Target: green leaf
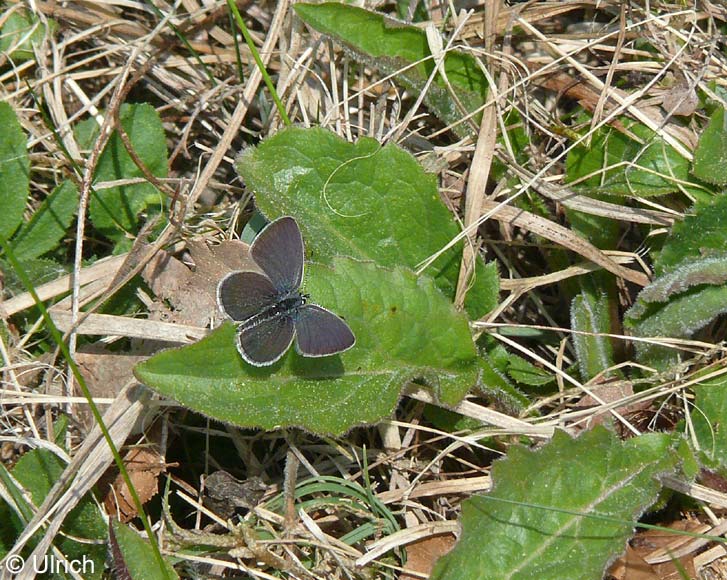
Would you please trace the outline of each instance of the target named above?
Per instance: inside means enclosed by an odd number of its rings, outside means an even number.
[[[552,442],[537,451],[514,447],[505,459],[495,463],[492,475],[495,487],[491,493],[466,500],[462,506],[462,535],[456,547],[438,562],[431,576],[432,580],[459,578],[470,580],[524,579],[601,578],[607,565],[625,549],[626,542],[633,532],[634,521],[657,499],[661,486],[656,478],[675,469],[677,455],[671,451],[671,438],[660,434],[646,435],[623,442],[603,427],[597,427],[576,439],[557,431]]]
[[[479,383],[476,388],[481,394],[498,402],[499,408],[504,409],[511,414],[517,414],[532,402],[509,381],[505,372],[499,368],[492,348],[485,352],[481,352],[478,361],[480,368]],[[503,364],[503,368],[509,365],[510,358],[515,356],[507,353],[508,360]]]
[[[7,503],[0,502],[0,517],[3,524],[0,528],[0,558],[4,557],[14,545],[17,538],[25,525]],[[0,465],[0,480],[5,484],[6,480],[11,483],[8,476],[6,476],[6,470],[4,466]]]
[[[601,216],[597,216],[569,208],[564,206],[563,210],[574,232],[578,233],[600,249],[605,250],[618,248],[619,241],[621,236],[621,229],[619,221]],[[616,198],[597,193],[593,193],[589,197],[599,200],[617,204],[622,203],[625,198]]]
[[[714,111],[706,128],[700,137],[694,156],[693,174],[698,178],[708,183],[722,185],[727,184],[727,121],[724,108],[720,107]]]
[[[373,423],[390,415],[398,402],[401,388],[410,380],[419,380],[433,387],[444,404],[456,404],[478,379],[478,360],[466,319],[436,288],[429,277],[418,277],[404,268],[390,270],[344,258],[337,258],[332,268],[313,263],[308,267],[305,291],[313,302],[329,308],[346,319],[357,337],[356,346],[338,356],[312,359],[301,357],[293,349],[272,367],[253,367],[244,362],[235,349],[235,326],[226,323],[200,342],[180,349],[163,352],[137,366],[135,373],[139,379],[162,394],[214,419],[244,427],[274,428],[296,426],[318,433],[340,434],[361,423]]]
[[[319,4],[294,4],[294,11],[305,23],[344,46],[357,59],[387,75],[393,74],[408,89],[418,94],[422,92],[428,79],[436,68],[427,40],[425,31],[380,14],[345,4],[331,2]],[[472,113],[484,104],[488,83],[475,58],[468,54],[451,49],[446,54],[444,65],[447,78],[456,94],[457,101],[451,94],[439,72],[425,94],[424,101],[446,125],[457,123],[464,115],[457,105],[458,99],[467,113]],[[462,136],[467,134],[468,128],[466,124],[458,124],[453,129]]]
[[[697,204],[692,215],[687,216],[683,221],[675,224],[653,266],[658,277],[651,284],[642,290],[632,308],[626,313],[625,322],[637,336],[661,336],[675,338],[687,338],[727,310],[727,253],[724,248],[727,237],[727,196],[720,195],[709,203]],[[671,349],[637,342],[637,353],[640,360],[661,368],[671,365],[676,359],[677,353]]]
[[[580,333],[604,334],[610,332],[610,323],[608,298],[606,294],[595,295],[591,292],[585,291],[575,297],[571,305],[571,329],[575,331],[572,336],[582,380],[586,382],[614,365],[612,347],[609,338],[605,336],[595,336]]]
[[[2,504],[7,507],[14,516],[14,523],[17,522],[17,526],[9,533],[4,530],[3,537],[3,547],[5,551],[9,550],[14,544],[17,537],[20,533],[26,523],[32,519],[33,512],[31,503],[28,500],[23,489],[17,485],[17,481],[11,477],[10,473],[4,465],[0,464],[0,481],[7,490],[8,494],[3,499],[8,503]]]
[[[722,375],[699,382],[694,388],[695,397],[691,417],[695,435],[703,456],[711,466],[718,468],[724,472],[727,467],[727,375]],[[715,371],[720,369],[709,369]]]
[[[629,318],[638,319],[645,315],[650,304],[669,301],[671,297],[683,292],[693,287],[706,284],[713,285],[724,285],[727,281],[727,253],[722,255],[706,258],[687,258],[684,263],[668,273],[658,278],[640,292],[634,305],[628,312]]]
[[[694,450],[689,443],[686,438],[681,438],[678,443],[675,450],[679,456],[681,476],[684,479],[692,481],[698,476],[702,468],[702,464],[695,454]]]
[[[46,28],[34,15],[29,15],[25,12],[15,10],[7,17],[0,31],[0,53],[7,53],[12,49],[8,57],[17,63],[34,58],[33,46],[41,43],[44,39]],[[56,27],[55,21],[48,20],[49,28],[52,34]]]
[[[468,417],[441,407],[433,405],[425,405],[423,412],[425,419],[432,424],[435,428],[448,433],[462,432],[468,430],[472,431],[482,428],[482,422],[476,419]]]
[[[78,191],[76,185],[69,181],[64,181],[45,199],[35,212],[29,222],[23,224],[12,241],[12,246],[16,256],[21,262],[37,258],[49,251],[55,249],[63,238],[76,212],[78,203]]]
[[[566,162],[566,182],[578,181],[577,189],[593,192],[646,197],[671,193],[681,189],[702,191],[698,184],[690,184],[689,162],[685,159],[665,141],[644,125],[624,118],[618,119],[637,139],[633,139],[611,127],[602,127],[595,132],[589,147],[578,145],[569,152]]]
[[[51,259],[39,258],[22,262],[22,266],[32,283],[37,286],[53,280],[58,277],[68,273],[67,267]],[[18,294],[24,292],[25,288],[15,271],[5,260],[0,259],[0,267],[5,277],[4,281],[5,289],[12,294]]]
[[[440,200],[434,175],[426,174],[411,155],[394,145],[381,146],[376,140],[364,138],[352,145],[326,129],[305,129],[294,127],[283,130],[254,148],[247,149],[237,160],[237,168],[248,187],[256,193],[256,204],[271,220],[285,214],[295,216],[303,231],[308,253],[315,261],[324,262],[339,254],[372,261],[386,267],[405,266],[413,268],[446,245],[459,231],[450,213]],[[479,317],[496,306],[498,300],[499,280],[494,263],[486,266],[479,260],[474,285],[469,291],[465,305],[471,317]],[[454,297],[463,245],[459,244],[439,258],[425,271],[450,298]]]
[[[521,357],[513,354],[509,359],[509,365],[507,371],[508,375],[514,380],[521,384],[533,387],[541,387],[553,383],[555,379],[555,375],[551,372],[542,369],[538,367]]]
[[[165,203],[161,193],[150,183],[145,182],[135,183],[96,190],[89,203],[90,217],[93,225],[108,237],[116,241],[123,239],[126,232],[135,233],[138,228],[140,212],[149,206],[161,207]],[[121,124],[128,135],[135,152],[146,167],[154,176],[162,178],[167,177],[167,150],[164,130],[159,116],[153,107],[147,104],[122,105],[120,113]],[[143,173],[128,154],[119,135],[114,133],[101,154],[94,179],[94,183],[143,178]],[[88,126],[82,128],[82,132],[88,133]]]
[[[30,165],[27,150],[26,137],[14,111],[8,103],[0,102],[0,161],[0,220],[0,236],[9,239],[21,223],[26,202],[29,192],[29,175]]]
[[[675,223],[664,245],[655,262],[654,267],[656,275],[660,276],[669,272],[687,260],[725,253],[727,236],[727,195],[719,195],[708,204],[697,204],[694,208],[692,214],[687,216],[680,222]]]
[[[165,571],[159,570],[159,564],[149,543],[136,532],[112,518],[111,523],[113,536],[111,542],[117,576],[121,578],[120,569],[124,568],[131,580],[170,580],[179,578],[173,567],[165,560]]]
[[[425,2],[420,0],[416,0],[411,20],[413,22],[423,22],[429,19]],[[396,0],[396,6],[397,16],[403,20],[407,20],[412,3],[408,0]]]
[[[650,337],[688,338],[695,332],[705,326],[719,315],[727,312],[727,285],[715,286],[701,285],[672,298],[663,306],[653,305],[645,310],[637,304],[626,315],[625,324],[632,329],[635,336]],[[676,361],[676,351],[663,347],[637,342],[636,347],[639,360],[658,368],[666,368]],[[639,319],[631,315],[634,308],[636,314],[643,314]]]
[[[84,568],[84,578],[94,579],[102,577],[105,565],[106,551],[105,541],[107,533],[104,520],[95,501],[89,497],[84,497],[64,520],[62,532],[54,543],[68,559],[81,565],[86,560],[87,564]],[[62,473],[65,465],[56,455],[46,449],[35,449],[22,456],[18,461],[12,472],[14,477],[23,488],[29,492],[34,505],[39,506]],[[16,536],[22,531],[21,527],[15,530]],[[65,577],[54,574],[54,578]]]

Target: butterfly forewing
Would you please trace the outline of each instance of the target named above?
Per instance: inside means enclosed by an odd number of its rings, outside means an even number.
[[[238,337],[237,344],[238,350],[244,360],[249,363],[256,366],[265,366],[273,364],[283,356],[290,346],[295,333],[293,319],[289,316],[280,316],[262,322],[252,327],[241,326],[238,330]]]
[[[292,217],[282,217],[271,223],[262,230],[254,240],[250,250],[252,257],[256,263],[267,275],[277,290],[282,294],[297,289],[302,282],[304,258],[304,248],[302,236],[297,223]]]
[[[335,314],[324,308],[311,304],[307,304],[300,307],[295,316],[295,328],[297,339],[296,343],[298,351],[305,356],[314,357],[326,356],[342,352],[352,347],[355,343],[355,337],[348,324]]]
[[[229,273],[220,281],[217,291],[217,300],[228,317],[239,322],[244,321],[268,308],[278,300],[278,292],[269,279],[265,276],[259,273],[251,271],[235,271]]]

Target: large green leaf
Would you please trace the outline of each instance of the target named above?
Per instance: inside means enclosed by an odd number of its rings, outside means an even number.
[[[706,128],[700,137],[698,145],[695,151],[693,172],[696,177],[709,183],[723,185],[727,184],[727,119],[724,108],[718,107],[712,115]]]
[[[76,185],[69,181],[64,181],[45,199],[35,212],[29,222],[23,224],[12,241],[13,249],[17,258],[21,261],[32,260],[57,247],[70,225],[78,206],[78,191]]]
[[[136,233],[139,213],[148,206],[162,206],[164,202],[162,196],[152,184],[144,181],[96,190],[90,201],[90,216],[94,226],[111,239],[121,240],[126,232]],[[123,105],[120,112],[121,123],[130,140],[136,154],[150,172],[157,177],[166,177],[168,172],[165,133],[159,116],[153,107],[147,104]],[[143,172],[134,162],[126,150],[120,137],[115,133],[110,139],[100,157],[94,178],[94,183],[143,178]],[[83,126],[84,141],[91,142],[94,133]]]
[[[702,191],[698,184],[690,184],[689,162],[660,137],[642,124],[622,118],[621,123],[634,135],[634,139],[611,127],[602,127],[595,132],[589,146],[579,145],[569,152],[566,162],[566,178],[568,182],[578,181],[577,189],[611,194],[641,196],[662,195],[684,189]]]
[[[29,193],[29,173],[30,165],[27,150],[26,137],[11,106],[7,103],[0,102],[0,161],[0,227],[0,236],[9,239],[21,223],[26,201]]]
[[[440,560],[431,576],[432,580],[457,579],[478,580],[517,579],[560,580],[564,578],[600,579],[608,563],[625,548],[636,520],[656,500],[661,487],[657,477],[675,469],[677,455],[671,451],[671,438],[660,434],[647,435],[622,442],[603,427],[598,427],[575,440],[558,431],[551,443],[536,451],[520,448],[511,449],[506,458],[495,463],[492,474],[495,487],[491,493],[466,500],[462,507],[462,535],[455,549]]]
[[[417,93],[421,92],[436,66],[429,47],[425,31],[377,13],[341,3],[331,2],[319,4],[294,4],[295,12],[304,22],[344,46],[355,58],[387,75],[392,74],[407,88]],[[483,105],[488,83],[475,58],[468,54],[451,49],[446,54],[444,65],[447,78],[457,97],[452,96],[445,80],[438,72],[434,81],[427,90],[424,100],[436,115],[448,125],[459,122],[465,115],[456,104],[458,100],[467,113],[472,113]],[[463,136],[467,131],[467,124],[457,124],[454,129]]]
[[[373,261],[385,267],[404,266],[412,268],[445,246],[459,231],[450,213],[439,198],[435,176],[426,173],[410,154],[393,145],[382,147],[373,139],[363,138],[353,145],[324,129],[289,128],[268,139],[257,147],[246,150],[237,161],[238,170],[249,188],[256,193],[256,205],[271,219],[287,214],[297,218],[303,232],[309,255],[316,261],[324,262],[339,254]],[[479,317],[497,305],[498,279],[495,264],[485,266],[479,262],[473,287],[469,291],[465,305],[471,316]],[[442,255],[426,272],[448,296],[454,297],[462,249],[461,244]]]
[[[434,387],[441,401],[455,405],[478,380],[478,360],[465,316],[456,311],[428,277],[417,277],[403,267],[391,270],[345,258],[337,258],[331,267],[314,264],[308,267],[305,288],[312,301],[329,308],[346,319],[358,339],[352,349],[338,356],[314,359],[301,357],[293,349],[272,367],[253,367],[244,362],[235,349],[235,326],[227,323],[196,344],[160,353],[137,367],[135,373],[139,379],[162,394],[212,418],[245,427],[273,428],[298,425],[314,432],[340,434],[358,424],[375,422],[390,415],[397,403],[401,388],[410,380],[420,380]]]

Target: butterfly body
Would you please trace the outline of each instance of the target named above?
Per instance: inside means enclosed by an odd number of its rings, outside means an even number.
[[[300,292],[304,266],[304,246],[299,227],[292,217],[282,217],[266,226],[251,244],[250,255],[262,272],[236,271],[228,273],[220,282],[217,289],[218,303],[227,316],[237,323],[237,349],[244,360],[255,366],[270,366],[282,357],[296,338],[296,350],[305,357],[321,357],[340,353],[355,345],[355,337],[345,321],[325,308],[308,303],[308,296]]]

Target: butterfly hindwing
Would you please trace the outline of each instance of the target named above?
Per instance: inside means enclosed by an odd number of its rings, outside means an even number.
[[[279,360],[289,348],[293,340],[295,332],[294,323],[292,317],[286,315],[266,320],[252,327],[241,326],[238,330],[237,345],[239,353],[246,362],[256,366],[268,366]]]
[[[342,352],[352,347],[355,343],[355,336],[346,322],[331,311],[313,304],[307,304],[300,307],[295,316],[296,346],[300,354],[310,357],[317,357],[326,356]]]

